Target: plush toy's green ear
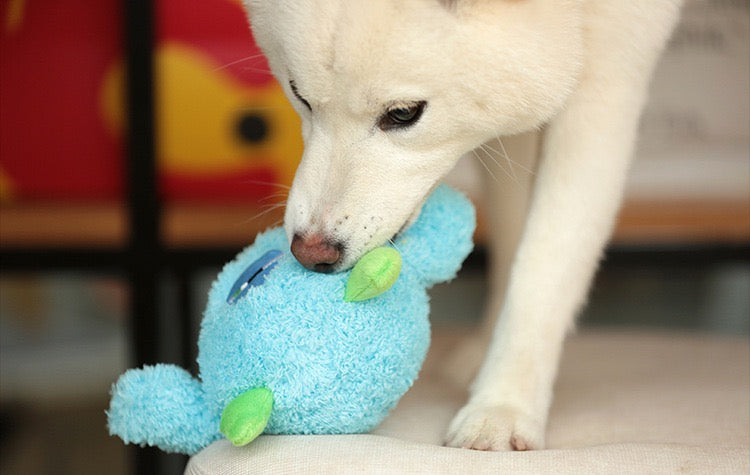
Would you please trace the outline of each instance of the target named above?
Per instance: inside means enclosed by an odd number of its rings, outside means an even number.
[[[395,242],[395,247],[399,250],[404,261],[404,272],[415,272],[427,286],[452,279],[473,247],[472,238],[476,224],[475,210],[468,198],[461,193],[445,185],[440,185],[430,196],[425,203],[417,220]]]
[[[363,256],[352,269],[345,290],[344,300],[350,302],[366,300],[380,295],[388,290],[397,280],[401,270],[401,255],[396,249],[388,247],[380,247],[370,251]]]

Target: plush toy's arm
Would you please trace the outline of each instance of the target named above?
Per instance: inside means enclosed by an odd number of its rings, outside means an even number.
[[[204,400],[204,395],[200,382],[193,378],[187,371],[172,365],[161,364],[154,366],[147,366],[142,369],[131,369],[124,373],[113,386],[111,403],[107,414],[110,434],[119,436],[124,442],[158,447],[167,452],[194,454],[221,436],[219,432],[219,415],[211,413]]]
[[[468,198],[461,193],[445,185],[440,185],[430,196],[425,203],[417,220],[395,242],[395,246],[401,253],[404,264],[404,272],[415,272],[427,286],[453,278],[473,246],[472,238],[476,224],[475,210]]]

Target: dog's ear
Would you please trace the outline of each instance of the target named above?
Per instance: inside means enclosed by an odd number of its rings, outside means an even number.
[[[452,279],[460,268],[462,263],[473,247],[472,238],[476,223],[475,210],[468,198],[461,193],[445,185],[441,185],[431,195],[425,203],[418,218],[395,242],[396,248],[401,252],[403,263],[402,272],[413,273],[428,287],[436,283]]]

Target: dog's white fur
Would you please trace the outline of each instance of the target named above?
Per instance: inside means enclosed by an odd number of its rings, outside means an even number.
[[[518,179],[508,188],[488,179],[492,231],[502,230],[490,242],[494,253],[492,309],[500,315],[486,358],[473,384],[468,404],[456,415],[448,431],[447,445],[494,450],[541,448],[562,343],[584,298],[617,212],[650,74],[678,16],[679,0],[245,0],[255,37],[301,118],[305,150],[288,199],[285,223],[288,235],[314,233],[343,245],[343,254],[335,269],[348,268],[366,251],[387,241],[417,215],[424,199],[462,155],[501,135],[512,159],[519,161],[539,150],[535,177]],[[412,127],[383,131],[376,125],[387,109],[426,100],[423,116]],[[528,201],[528,216],[522,220],[506,203],[525,209]],[[542,144],[527,132],[544,128]],[[514,255],[509,273],[499,268]],[[310,109],[292,92],[291,81]],[[499,142],[484,150],[500,151]],[[533,183],[530,194],[521,185]]]

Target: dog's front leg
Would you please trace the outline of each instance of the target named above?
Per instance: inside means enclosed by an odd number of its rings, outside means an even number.
[[[632,150],[638,119],[651,71],[676,16],[678,3],[662,1],[648,6],[644,3],[627,6],[619,2],[594,2],[588,40],[589,54],[581,81],[564,110],[549,124],[526,226],[512,268],[506,297],[486,359],[473,385],[468,403],[457,415],[449,428],[447,445],[484,450],[521,450],[543,448],[546,423],[559,357],[566,332],[573,326],[574,316],[584,300],[602,250],[609,236],[619,205]]]

